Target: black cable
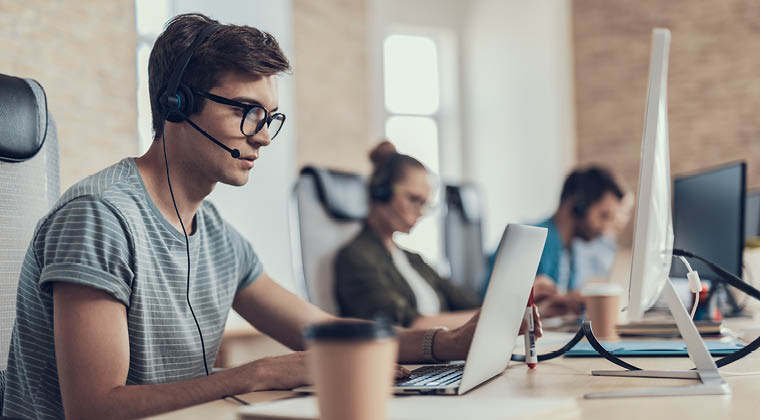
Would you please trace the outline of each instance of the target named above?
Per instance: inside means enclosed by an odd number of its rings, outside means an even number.
[[[745,282],[740,278],[724,269],[716,264],[713,263],[704,258],[687,251],[679,249],[673,249],[673,256],[681,256],[698,260],[704,263],[713,271],[720,276],[722,281],[756,299],[760,300],[760,290]]]
[[[233,395],[230,395],[228,396],[223,397],[223,399],[229,398],[233,400],[242,405],[249,405],[251,404]]]
[[[561,356],[566,353],[585,337],[596,351],[603,357],[623,368],[630,370],[640,370],[640,369],[623,361],[606,350],[598,341],[595,337],[592,330],[590,321],[584,321],[581,327],[570,341],[561,348],[555,351],[542,355],[537,356],[539,362],[550,360]],[[511,355],[511,361],[524,362],[526,358],[522,355]]]
[[[538,361],[549,360],[564,355],[584,337],[588,340],[592,347],[604,358],[617,365],[629,370],[641,370],[641,369],[622,360],[606,350],[593,334],[590,321],[585,321],[574,337],[563,347],[553,352],[538,356]],[[728,271],[704,258],[687,251],[679,249],[673,249],[673,256],[692,258],[701,261],[722,278],[724,282],[736,288],[750,296],[760,300],[760,291]],[[716,366],[720,368],[736,361],[748,355],[760,347],[760,336],[740,349],[715,361]],[[512,355],[511,361],[525,362],[525,357],[521,355]]]
[[[559,357],[563,355],[572,348],[579,342],[583,339],[584,335],[583,329],[579,329],[575,336],[565,345],[561,348],[555,351],[542,355],[538,355],[538,361],[540,362],[550,360]],[[521,355],[517,355],[513,354],[511,357],[511,361],[525,362],[525,356]]]
[[[203,359],[206,376],[209,376],[209,371],[206,358],[205,344],[204,341],[201,328],[193,309],[190,300],[190,272],[191,268],[189,242],[188,236],[177,206],[171,183],[166,150],[165,136],[165,132],[162,134],[163,150],[165,161],[167,180],[173,204],[181,226],[184,236],[186,245],[187,257],[187,272],[186,295],[187,303],[196,325],[200,338],[203,356]]]

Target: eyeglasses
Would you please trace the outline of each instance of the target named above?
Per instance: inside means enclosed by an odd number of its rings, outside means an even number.
[[[241,132],[246,136],[254,136],[266,125],[270,136],[270,140],[274,140],[284,124],[286,117],[283,113],[276,113],[270,114],[268,110],[262,106],[257,104],[248,104],[239,102],[209,93],[193,90],[194,93],[214,102],[239,108],[244,110],[240,126]]]
[[[394,186],[394,193],[402,193],[407,202],[416,209],[421,210],[423,214],[427,215],[434,211],[437,207],[437,203],[428,201],[427,199],[419,195],[413,193],[403,188],[398,186]]]

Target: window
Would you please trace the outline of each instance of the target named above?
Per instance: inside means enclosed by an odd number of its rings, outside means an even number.
[[[401,35],[394,34],[387,37],[384,42],[383,54],[384,70],[384,99],[387,116],[385,126],[385,134],[401,153],[413,156],[429,168],[434,174],[439,174],[439,127],[440,87],[438,67],[439,62],[437,46],[433,39],[423,36]],[[439,222],[440,218],[440,210],[436,209],[433,213],[420,220],[410,235],[400,235],[396,239],[400,245],[420,253],[429,261],[435,264],[439,262],[441,255]]]

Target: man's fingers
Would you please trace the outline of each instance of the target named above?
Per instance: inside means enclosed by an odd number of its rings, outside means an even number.
[[[534,321],[535,333],[536,337],[542,337],[543,333],[542,327],[542,323],[541,319],[537,305],[533,305],[533,313]]]
[[[395,370],[395,377],[398,378],[402,378],[410,376],[411,372],[410,370],[400,365],[396,365]]]

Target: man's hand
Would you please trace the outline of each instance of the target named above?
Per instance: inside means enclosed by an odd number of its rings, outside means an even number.
[[[545,299],[538,304],[542,312],[546,318],[556,317],[570,314],[577,315],[582,314],[584,307],[583,299],[578,292],[569,292],[568,294],[562,295],[555,295]]]
[[[312,383],[307,366],[307,351],[299,351],[284,355],[259,359],[246,365],[247,369],[245,374],[250,381],[250,391],[275,390],[289,390],[300,386],[307,385]]]
[[[250,391],[277,390],[288,390],[313,383],[308,370],[307,360],[310,351],[306,350],[275,357],[263,358],[247,364],[244,373],[250,380]],[[407,377],[412,373],[405,367],[395,364],[393,370],[395,379]]]
[[[480,309],[476,314],[472,317],[463,325],[450,331],[441,331],[436,334],[433,346],[433,354],[436,359],[443,360],[462,360],[466,359],[480,314]],[[536,323],[536,337],[542,337],[542,324],[537,306],[533,306],[534,312],[534,319]],[[521,335],[527,328],[527,323],[522,323],[520,330]]]
[[[538,307],[534,304],[532,307],[533,311],[534,327],[535,338],[540,338],[543,332],[541,319],[539,313]],[[524,318],[519,331],[519,335],[525,334],[528,330],[528,323]]]
[[[553,280],[549,277],[545,275],[538,275],[535,279],[533,287],[534,297],[535,301],[539,302],[557,294],[557,289],[555,284]]]

